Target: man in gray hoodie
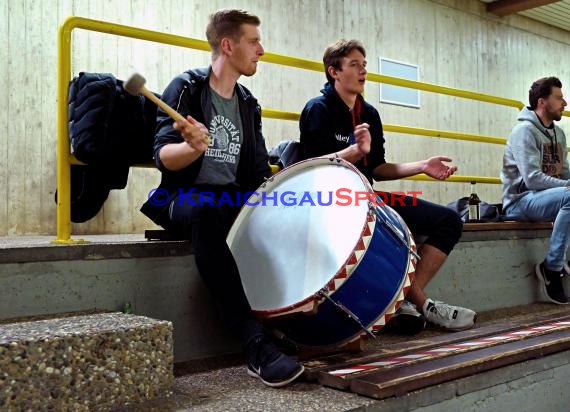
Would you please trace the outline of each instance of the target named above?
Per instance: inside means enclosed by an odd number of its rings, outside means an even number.
[[[508,219],[524,221],[554,221],[548,252],[543,262],[535,264],[535,273],[539,280],[540,287],[548,300],[558,304],[568,304],[562,281],[562,277],[568,266],[565,262],[570,239],[570,175],[565,134],[554,122],[561,120],[562,113],[566,105],[561,89],[563,85],[557,77],[540,78],[532,84],[529,93],[530,107],[524,107],[518,117],[519,123],[514,127],[508,139],[504,154],[501,175],[503,186],[503,209]]]

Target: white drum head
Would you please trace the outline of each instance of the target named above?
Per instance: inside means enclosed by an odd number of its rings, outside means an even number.
[[[352,253],[360,238],[369,208],[367,200],[362,200],[356,205],[354,192],[369,192],[369,187],[364,177],[350,165],[330,159],[318,158],[299,163],[277,174],[257,191],[258,195],[250,198],[249,203],[260,202],[257,206],[244,205],[226,240],[239,268],[246,295],[254,311],[278,311],[290,308],[311,297],[330,281]],[[336,196],[340,188],[344,197]],[[333,203],[327,206],[319,205],[319,195],[321,204]],[[310,197],[315,205],[306,200]],[[287,205],[295,201],[296,205]],[[305,202],[299,206],[304,197]],[[270,198],[275,195],[276,201]]]

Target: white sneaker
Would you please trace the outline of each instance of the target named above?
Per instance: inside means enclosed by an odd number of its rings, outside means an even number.
[[[466,308],[450,305],[443,302],[427,299],[422,308],[423,313],[427,321],[439,327],[452,331],[460,331],[469,329],[474,326],[477,316],[476,312]]]

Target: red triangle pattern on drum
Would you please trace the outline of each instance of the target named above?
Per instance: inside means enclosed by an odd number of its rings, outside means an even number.
[[[386,309],[386,310],[369,328],[372,332],[379,332],[394,315],[397,307],[399,307],[403,301],[410,288],[415,275],[416,264],[416,260],[410,252],[408,258],[408,262],[407,273],[404,274],[403,284],[401,289],[396,298],[394,303]],[[415,252],[417,249],[416,245],[409,231],[410,249]]]
[[[353,253],[352,253],[348,261],[347,260],[347,265],[355,265],[357,262],[357,258],[355,254]]]
[[[388,308],[385,313],[378,318],[371,327],[371,330],[375,332],[380,331],[393,316],[397,307],[403,302],[405,293],[408,291],[403,288],[398,295],[395,302]],[[409,284],[408,274],[406,274],[404,282]],[[409,289],[409,286],[406,288]]]
[[[334,279],[333,279],[327,283],[326,288],[327,288],[329,292],[334,292],[336,289],[336,285]]]
[[[384,316],[382,316],[373,326],[372,324],[372,328],[371,328],[373,332],[377,332],[381,330],[385,325],[386,323],[384,319]]]
[[[358,241],[353,251],[344,265],[327,284],[326,287],[329,292],[334,292],[341,286],[352,273],[359,261],[365,253],[371,241],[376,221],[376,215],[373,213],[368,213],[361,237]]]

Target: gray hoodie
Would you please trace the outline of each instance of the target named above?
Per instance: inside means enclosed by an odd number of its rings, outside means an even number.
[[[528,108],[523,108],[518,117],[519,122],[513,129],[508,139],[503,158],[503,165],[500,176],[503,184],[503,209],[506,210],[509,205],[531,191],[537,191],[557,187],[562,187],[570,185],[570,174],[567,156],[567,147],[565,135],[561,128],[555,125],[550,128],[544,127],[535,112]]]

